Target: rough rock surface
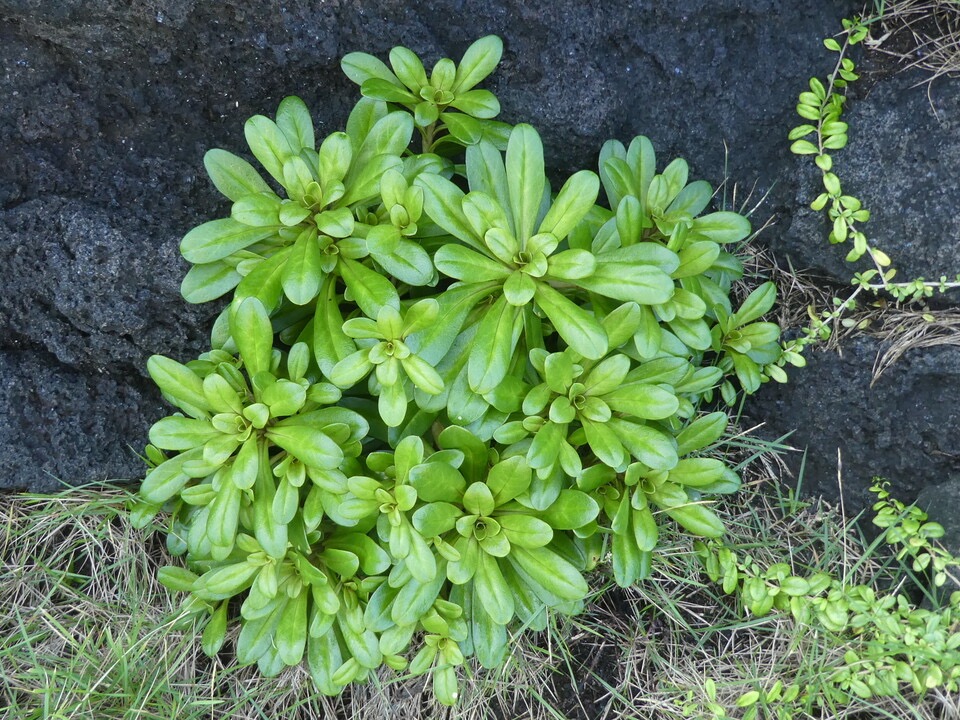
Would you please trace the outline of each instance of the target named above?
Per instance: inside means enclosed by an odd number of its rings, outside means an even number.
[[[940,523],[944,527],[945,535],[937,541],[955,557],[960,557],[960,523],[956,522],[960,515],[960,476],[943,483],[926,487],[917,498],[917,505],[927,513],[929,520]],[[943,589],[951,591],[960,590],[960,578],[956,578],[958,572],[955,568],[951,573],[955,580],[948,580]]]
[[[785,457],[800,481],[803,494],[839,501],[841,483],[845,510],[849,516],[870,508],[875,497],[868,490],[875,475],[891,481],[893,495],[905,502],[912,502],[921,489],[960,472],[960,452],[956,440],[956,430],[960,425],[960,408],[954,399],[960,397],[960,347],[944,346],[908,353],[872,383],[874,361],[882,348],[878,340],[862,336],[843,345],[841,353],[809,352],[807,368],[790,372],[794,381],[784,386],[768,383],[749,403],[745,412],[750,420],[766,422],[763,433],[772,440],[795,430],[785,443],[807,453],[791,453]],[[841,463],[838,482],[838,451]]]
[[[955,475],[960,468],[960,459],[955,440],[960,424],[957,400],[960,396],[960,349],[952,347],[910,351],[872,387],[870,383],[875,358],[882,348],[878,341],[863,338],[843,346],[841,355],[815,352],[807,369],[791,373],[792,382],[786,386],[766,386],[748,405],[747,414],[764,422],[770,438],[796,430],[789,443],[807,451],[803,484],[805,492],[839,500],[837,450],[842,460],[841,473],[846,511],[851,515],[869,508],[873,499],[867,489],[875,475],[892,481],[897,498],[911,503],[923,487]],[[960,81],[941,77],[928,87],[928,76],[916,71],[873,76],[883,62],[870,57],[862,65],[867,71],[861,87],[854,86],[845,119],[850,123],[850,143],[834,165],[845,191],[861,199],[872,215],[865,229],[872,243],[889,253],[899,271],[895,280],[953,278],[960,272],[960,215],[950,211],[960,197],[960,99]],[[796,200],[783,232],[771,232],[768,242],[777,255],[799,269],[811,270],[840,285],[848,285],[853,271],[872,267],[866,259],[855,266],[843,261],[850,245],[829,247],[825,239],[830,231],[823,214],[814,213],[807,205],[821,190],[820,172],[810,162],[799,169]],[[933,297],[932,305],[955,306],[959,291]],[[789,461],[795,471],[799,470],[800,456]]]
[[[252,113],[273,113],[282,96],[298,93],[311,107],[321,133],[339,129],[356,97],[356,88],[341,75],[338,63],[342,54],[359,49],[381,55],[402,42],[430,60],[446,54],[456,59],[474,38],[493,31],[505,38],[505,58],[489,86],[500,95],[505,121],[528,120],[540,129],[557,179],[593,163],[604,139],[648,134],[665,160],[680,154],[689,160],[694,175],[718,183],[724,177],[726,143],[730,175],[771,194],[770,211],[789,209],[796,194],[793,162],[782,139],[793,120],[793,97],[810,73],[825,73],[830,61],[818,42],[855,9],[849,0],[810,4],[757,0],[663,0],[598,4],[517,0],[425,2],[231,2],[210,4],[184,0],[83,3],[76,0],[0,0],[0,96],[0,264],[7,272],[0,291],[0,363],[4,368],[0,486],[40,489],[110,477],[135,478],[143,471],[133,449],[142,447],[149,424],[163,413],[143,369],[148,355],[159,352],[185,360],[203,350],[214,307],[192,308],[180,299],[177,286],[187,268],[176,252],[179,239],[190,227],[223,214],[225,207],[203,174],[202,153],[213,146],[244,153],[242,124]]]
[[[179,239],[190,227],[225,213],[225,206],[203,174],[202,153],[213,146],[245,154],[241,125],[252,113],[272,113],[283,96],[296,93],[308,101],[321,134],[340,128],[357,92],[339,71],[339,57],[356,49],[383,56],[401,42],[430,60],[445,55],[457,58],[474,38],[494,31],[505,39],[505,58],[488,85],[501,99],[505,121],[529,121],[541,130],[556,180],[593,163],[604,139],[649,135],[663,160],[687,157],[694,175],[718,184],[727,172],[744,189],[757,182],[753,200],[770,191],[757,217],[777,214],[781,221],[766,237],[801,266],[823,267],[822,225],[801,209],[816,192],[815,176],[802,174],[807,163],[790,155],[783,137],[795,123],[794,99],[810,75],[825,75],[833,60],[819,42],[860,6],[848,0],[788,4],[773,0],[650,0],[609,3],[450,0],[415,4],[399,0],[257,2],[0,0],[0,149],[0,354],[0,487],[42,489],[109,478],[137,478],[142,472],[137,455],[150,424],[165,412],[144,371],[147,356],[158,352],[186,360],[205,349],[208,327],[218,308],[188,306],[177,290],[187,266],[176,251]],[[960,375],[955,351],[941,349],[910,356],[868,390],[874,348],[865,339],[847,348],[844,359],[821,355],[785,389],[766,388],[750,411],[778,433],[801,427],[793,442],[811,445],[805,485],[830,490],[836,477],[833,447],[841,446],[848,480],[883,474],[913,492],[955,466],[949,440]],[[958,176],[937,174],[957,161],[958,84],[942,80],[933,90],[940,124],[933,118],[924,89],[909,90],[910,75],[880,81],[851,107],[852,141],[843,180],[875,211],[871,229],[907,273],[929,274],[956,263],[958,229],[953,211]]]

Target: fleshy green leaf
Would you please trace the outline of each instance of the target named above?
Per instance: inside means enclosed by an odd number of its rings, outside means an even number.
[[[468,375],[471,388],[477,393],[481,394],[492,391],[506,376],[522,329],[521,314],[522,310],[508,303],[505,297],[501,296],[489,309],[480,323],[468,361]]]
[[[668,418],[678,411],[679,401],[673,393],[655,385],[640,383],[620,384],[620,386],[604,395],[603,399],[613,411],[643,419],[656,420]]]
[[[219,149],[211,149],[204,155],[204,164],[208,174],[217,189],[230,200],[235,201],[246,195],[255,194],[262,192],[271,192],[270,188],[251,164],[239,157],[225,150]]]
[[[607,423],[613,430],[632,456],[656,470],[669,470],[675,466],[678,461],[674,439],[653,428],[616,418],[613,418]]]
[[[372,78],[364,81],[361,86],[361,93],[366,97],[381,101],[403,104],[408,104],[416,102],[417,98],[409,92],[406,88],[400,87],[393,83],[379,78]]]
[[[696,419],[681,431],[677,436],[678,454],[682,456],[702,449],[719,440],[726,429],[729,421],[728,416],[723,412],[714,412]]]
[[[390,63],[398,79],[409,88],[414,90],[428,84],[427,76],[423,65],[417,55],[405,47],[397,46],[392,49],[389,55]]]
[[[449,243],[439,248],[434,257],[434,263],[439,271],[450,277],[466,282],[475,283],[494,280],[503,280],[509,276],[510,270],[499,262],[468,248],[453,243]]]
[[[501,39],[493,34],[479,39],[470,45],[464,54],[456,71],[456,78],[452,88],[453,93],[462,93],[472,88],[494,71],[502,56],[503,47]]]
[[[366,53],[358,52],[352,52],[344,56],[341,61],[341,67],[345,75],[355,83],[359,85],[370,78],[378,78],[402,87],[399,81],[387,65],[375,57]]]
[[[282,421],[266,429],[266,435],[269,440],[303,462],[309,467],[325,469],[336,469],[343,460],[343,451],[328,436],[314,428],[287,424]]]
[[[538,515],[555,530],[573,530],[583,527],[595,519],[599,513],[600,508],[596,501],[585,493],[578,490],[564,489],[560,493],[556,501]]]
[[[183,470],[185,463],[202,460],[203,447],[198,447],[193,450],[189,450],[165,461],[150,471],[146,476],[139,490],[139,494],[145,501],[156,504],[162,504],[180,492],[191,478]]]
[[[221,261],[195,265],[188,271],[181,284],[181,294],[188,303],[198,304],[210,301],[220,297],[237,286],[243,278],[232,265]]]
[[[711,509],[701,504],[690,504],[664,509],[668,515],[692,534],[705,537],[719,537],[723,535],[725,530],[722,520]]]
[[[554,326],[557,332],[570,347],[586,358],[597,359],[603,356],[607,351],[607,339],[605,331],[592,314],[586,311],[544,283],[537,283],[535,300]]]
[[[701,274],[710,268],[720,255],[720,246],[714,241],[699,241],[690,243],[679,253],[680,265],[676,270],[671,273],[673,278],[680,278],[689,277]]]
[[[401,361],[404,371],[417,388],[429,394],[434,395],[440,394],[444,388],[444,383],[442,378],[435,369],[416,355],[411,355]]]
[[[550,233],[559,239],[565,238],[569,233],[583,218],[595,203],[599,190],[599,178],[592,172],[584,170],[576,173],[568,179],[561,189],[540,225],[537,232],[542,233]]]
[[[203,382],[199,376],[192,370],[174,360],[159,355],[155,355],[150,357],[147,363],[148,372],[161,391],[175,401],[181,401],[194,408],[204,411],[213,410],[204,393]]]
[[[693,220],[690,229],[689,239],[693,240],[698,239],[710,240],[721,244],[737,242],[746,238],[750,233],[751,229],[749,221],[743,216],[733,212],[725,211],[719,211],[702,216]]]
[[[360,263],[346,258],[341,258],[339,266],[341,274],[355,301],[368,317],[376,317],[382,307],[387,306],[399,309],[399,298],[393,284],[384,276],[371,270]]]
[[[464,92],[458,92],[452,102],[451,106],[472,117],[483,119],[491,119],[500,113],[500,104],[495,95],[489,91],[477,89]]]
[[[651,265],[641,265],[609,260],[607,256],[599,255],[593,273],[589,276],[575,281],[580,287],[616,300],[637,302],[642,305],[654,305],[668,302],[674,291],[674,282],[665,272]]]
[[[430,219],[444,230],[473,248],[482,251],[484,247],[482,239],[478,237],[466,217],[462,208],[464,193],[450,181],[438,175],[428,174],[419,174],[414,182],[424,190],[424,211]]]
[[[410,471],[408,482],[417,489],[418,497],[423,501],[429,503],[451,503],[459,501],[466,487],[466,483],[461,473],[455,468],[445,463],[439,462],[427,462],[414,466]]]
[[[476,599],[490,616],[493,621],[501,625],[506,625],[513,618],[514,608],[513,596],[500,570],[497,559],[482,551],[479,557],[480,561],[474,579],[474,584]]]
[[[322,372],[328,375],[337,363],[356,351],[356,346],[343,332],[343,320],[335,290],[335,282],[333,277],[327,276],[318,299],[313,328],[313,348],[316,361]]]
[[[180,246],[181,253],[187,261],[195,264],[210,263],[227,257],[275,234],[279,228],[279,224],[268,227],[251,227],[231,218],[227,218],[204,223],[187,233],[182,240]]]
[[[511,134],[507,150],[505,163],[510,199],[510,206],[514,224],[514,235],[523,242],[532,235],[535,227],[545,188],[543,149],[539,134],[529,125],[521,124],[516,126]]]
[[[231,218],[247,226],[274,228],[279,227],[281,223],[279,214],[281,206],[281,198],[270,192],[244,196],[234,203],[231,209]]]
[[[726,466],[721,460],[714,458],[687,458],[680,460],[677,464],[669,473],[668,480],[672,482],[690,487],[699,488],[709,486],[725,475]]]
[[[252,153],[274,179],[279,183],[283,184],[283,164],[296,155],[286,136],[276,123],[263,115],[257,115],[246,121],[244,129],[245,136]]]
[[[177,416],[169,416],[158,421],[150,429],[149,433],[150,443],[159,448],[169,450],[188,450],[201,446],[209,440],[220,437],[222,433],[211,425],[209,421]]]
[[[280,102],[276,116],[276,123],[287,139],[294,153],[298,153],[302,148],[315,149],[315,142],[313,125],[309,110],[301,99],[295,96],[288,96]]]
[[[282,281],[282,275],[289,250],[285,249],[257,264],[241,281],[235,290],[233,304],[235,305],[249,297],[257,297],[269,313],[274,312],[278,307],[283,296]]]
[[[270,320],[262,302],[256,298],[247,298],[240,303],[233,312],[230,320],[231,334],[243,359],[246,372],[252,379],[258,372],[270,371],[273,349],[273,331]]]
[[[500,515],[497,519],[500,524],[502,531],[513,546],[528,548],[542,547],[548,544],[553,538],[553,530],[550,524],[542,519],[520,514]]]
[[[324,275],[321,265],[321,255],[317,241],[316,229],[310,228],[299,235],[288,255],[281,278],[281,282],[286,295],[295,305],[304,305],[314,299],[319,292]]]
[[[776,300],[776,285],[771,282],[766,282],[757,288],[746,298],[741,306],[734,315],[733,327],[738,327],[753,322],[769,311],[773,306]]]
[[[553,596],[567,600],[581,600],[586,597],[589,590],[584,579],[574,566],[546,547],[528,549],[517,545],[507,558],[522,576],[529,580],[535,593],[540,587]]]

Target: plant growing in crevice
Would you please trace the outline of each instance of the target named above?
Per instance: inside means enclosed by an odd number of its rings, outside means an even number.
[[[867,256],[873,267],[852,274],[853,292],[844,298],[833,297],[833,307],[819,312],[810,309],[810,324],[802,330],[802,336],[786,343],[779,363],[781,367],[786,363],[802,366],[802,353],[806,347],[829,338],[837,321],[847,327],[865,327],[869,320],[856,321],[844,316],[857,307],[860,295],[888,296],[900,303],[918,302],[960,286],[960,272],[952,279],[945,274],[933,282],[922,277],[906,281],[893,281],[898,272],[887,253],[871,243],[862,228],[870,218],[870,213],[858,198],[844,191],[834,164],[834,153],[847,146],[849,126],[842,119],[847,100],[846,88],[859,79],[854,62],[848,55],[851,48],[869,39],[869,24],[872,20],[857,17],[843,20],[843,43],[832,37],[824,40],[824,47],[837,54],[836,65],[824,81],[810,78],[809,89],[799,94],[797,112],[806,122],[792,129],[788,136],[794,154],[813,157],[821,175],[823,190],[810,204],[812,210],[825,213],[830,223],[829,243],[834,244],[853,243],[845,259],[852,263]]]
[[[187,593],[185,612],[209,616],[202,647],[219,653],[239,599],[238,659],[271,675],[304,659],[319,690],[332,695],[383,666],[432,676],[434,693],[446,705],[458,699],[457,668],[472,656],[487,668],[504,662],[510,630],[545,627],[547,612],[578,613],[590,594],[585,575],[611,558],[615,581],[626,586],[650,575],[662,524],[674,522],[693,536],[718,538],[724,525],[709,507],[712,495],[736,491],[740,477],[714,453],[730,420],[722,410],[704,414],[704,404],[719,394],[729,403],[780,375],[779,328],[761,320],[776,299],[772,283],[763,284],[737,309],[730,301],[731,288],[744,266],[727,248],[751,235],[747,219],[731,211],[707,212],[713,193],[705,181],[689,182],[686,162],[675,159],[659,174],[650,140],[611,141],[601,149],[599,173],[578,171],[553,195],[546,179],[541,139],[532,126],[495,123],[499,104],[476,85],[494,69],[502,50],[498,38],[483,38],[467,50],[459,66],[442,59],[429,76],[410,50],[394,48],[390,68],[373,57],[353,52],[342,63],[363,94],[345,126],[318,144],[304,102],[285,98],[273,120],[258,115],[245,126],[251,151],[286,197],[239,156],[215,149],[204,159],[214,184],[233,202],[230,218],[206,223],[186,234],[180,248],[193,265],[182,285],[187,300],[200,303],[234,292],[212,330],[212,351],[185,365],[157,356],[148,369],[166,397],[182,411],[155,424],[147,454],[154,465],[143,482],[134,516],[142,525],[161,510],[170,513],[169,548],[187,563],[160,573],[166,586]],[[411,146],[414,127],[421,134],[419,151]]]
[[[821,570],[808,574],[794,563],[785,561],[764,567],[750,556],[749,548],[732,548],[719,540],[695,541],[695,547],[709,579],[721,585],[724,593],[735,596],[745,612],[759,618],[774,612],[788,613],[797,625],[821,634],[826,644],[846,648],[842,661],[814,686],[760,687],[744,692],[737,703],[746,719],[761,717],[761,708],[784,718],[803,717],[811,708],[849,705],[853,700],[899,695],[908,687],[919,696],[940,689],[955,694],[960,686],[960,591],[953,591],[940,607],[923,608],[910,598],[911,580],[905,567],[896,575],[896,585],[889,593],[870,584],[854,584]],[[873,523],[886,530],[874,546],[885,544],[896,551],[897,561],[910,560],[910,570],[916,573],[929,572],[933,589],[941,587],[960,565],[960,560],[931,541],[943,535],[943,527],[930,521],[918,507],[905,505],[891,496],[888,483],[877,480],[870,490],[877,495]]]

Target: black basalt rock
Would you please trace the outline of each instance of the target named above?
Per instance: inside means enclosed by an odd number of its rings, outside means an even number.
[[[246,117],[274,112],[281,97],[296,93],[310,106],[320,135],[340,129],[358,92],[339,70],[339,58],[358,49],[383,57],[397,43],[413,48],[429,62],[446,55],[456,58],[479,36],[495,32],[505,39],[504,62],[486,85],[500,96],[503,120],[530,122],[541,132],[555,186],[576,169],[595,166],[598,150],[607,138],[651,137],[662,164],[679,155],[689,160],[692,176],[719,184],[726,176],[767,199],[753,220],[779,219],[767,239],[795,238],[777,250],[812,266],[822,252],[824,228],[801,218],[817,180],[802,174],[809,161],[790,155],[785,135],[796,122],[795,97],[812,75],[825,76],[834,59],[820,44],[860,7],[846,0],[810,4],[755,0],[639,0],[594,4],[571,0],[407,3],[399,0],[200,3],[193,0],[88,3],[45,0],[0,0],[0,94],[0,265],[5,271],[0,291],[0,438],[0,487],[37,489],[109,478],[136,479],[143,470],[137,455],[151,423],[167,412],[144,370],[147,357],[158,352],[184,361],[205,350],[216,305],[190,306],[178,294],[187,265],[178,255],[178,240],[192,227],[229,211],[202,170],[203,152],[217,146],[247,156],[242,127]],[[825,489],[833,478],[831,442],[861,435],[870,442],[845,445],[848,474],[859,457],[867,474],[899,475],[916,484],[949,458],[948,430],[958,425],[946,396],[957,389],[956,365],[947,349],[919,352],[908,369],[892,370],[870,393],[866,389],[873,356],[867,340],[839,360],[814,355],[809,370],[794,372],[788,388],[765,389],[749,411],[780,430],[826,428],[829,433],[807,439],[823,466],[808,465],[808,488],[815,473]],[[849,121],[871,123],[879,155],[915,120],[913,100],[898,116],[900,79],[878,82]],[[867,176],[850,175],[850,189],[875,208],[879,233],[887,200],[903,169],[887,174],[882,162]],[[910,217],[953,210],[943,184],[914,185],[923,196]],[[935,154],[901,143],[903,167],[930,170]],[[890,244],[891,256],[904,249],[904,271],[930,272],[905,249]],[[910,233],[913,243],[939,242],[953,226],[944,221],[942,233]],[[951,262],[953,250],[933,249],[930,264]],[[890,238],[908,237],[895,226]]]

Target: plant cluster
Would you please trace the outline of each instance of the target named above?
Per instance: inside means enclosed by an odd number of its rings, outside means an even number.
[[[212,350],[185,364],[155,355],[147,369],[176,412],[150,429],[149,464],[133,515],[141,525],[162,510],[169,513],[168,547],[188,565],[160,571],[165,586],[189,593],[184,610],[210,616],[202,640],[208,655],[221,651],[236,612],[241,626],[234,648],[238,660],[271,675],[305,658],[317,687],[330,695],[384,667],[431,675],[437,699],[451,705],[458,697],[456,668],[472,655],[486,668],[504,662],[512,628],[544,628],[548,611],[578,613],[590,591],[583,575],[609,557],[616,582],[626,586],[648,576],[661,523],[674,522],[692,535],[716,539],[725,531],[708,498],[738,490],[738,474],[711,453],[729,425],[725,411],[701,412],[702,402],[754,391],[769,378],[783,379],[778,325],[761,320],[776,300],[772,283],[761,284],[738,308],[731,305],[731,285],[744,271],[731,248],[751,234],[747,218],[727,211],[707,212],[713,190],[703,181],[689,182],[687,164],[678,158],[658,173],[653,147],[645,137],[603,145],[598,173],[578,171],[554,194],[546,178],[541,140],[532,126],[499,124],[497,98],[477,87],[501,59],[501,41],[491,35],[472,44],[458,64],[443,58],[430,71],[405,47],[390,51],[390,66],[362,52],[345,56],[342,67],[363,93],[342,131],[317,142],[308,109],[299,98],[285,98],[273,119],[257,115],[246,122],[245,137],[267,180],[247,161],[222,149],[208,152],[204,161],[214,185],[232,202],[229,217],[204,223],[183,237],[181,254],[193,264],[181,288],[188,302],[205,302],[233,293],[212,331]]]
[[[751,690],[742,695],[736,705],[747,709],[743,718],[757,717],[760,708],[770,708],[778,717],[789,718],[815,705],[849,705],[853,699],[900,695],[906,686],[919,696],[937,688],[955,694],[960,686],[960,591],[953,591],[943,606],[931,609],[920,608],[900,586],[888,594],[870,584],[852,584],[821,570],[807,575],[783,561],[763,568],[747,553],[741,553],[717,540],[694,542],[708,577],[730,595],[735,595],[748,613],[758,618],[775,611],[789,613],[797,625],[817,629],[831,644],[847,646],[841,666],[832,669],[816,687],[775,686],[765,691]],[[897,561],[910,558],[910,569],[917,573],[930,573],[933,587],[940,588],[950,572],[960,568],[960,560],[930,541],[943,535],[943,528],[915,506],[907,506],[889,495],[888,483],[878,481],[870,489],[878,496],[873,523],[886,530],[881,540],[896,550]]]

